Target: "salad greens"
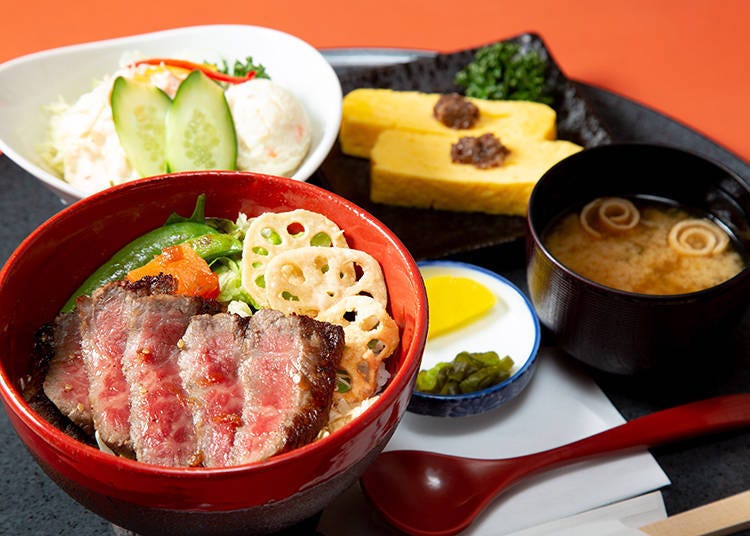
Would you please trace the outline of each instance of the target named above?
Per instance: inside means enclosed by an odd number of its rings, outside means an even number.
[[[226,59],[222,59],[221,65],[215,65],[219,72],[229,75],[240,77],[246,76],[251,72],[255,73],[254,77],[259,78],[270,79],[265,67],[259,63],[256,64],[251,56],[247,56],[244,61],[235,60],[233,65],[230,67]]]
[[[227,256],[218,258],[215,262],[211,264],[212,271],[217,274],[219,280],[220,292],[217,301],[226,303],[235,301],[239,301],[258,309],[258,305],[244,289],[241,284],[241,267],[237,258],[232,258]]]
[[[472,62],[456,74],[455,84],[464,88],[467,97],[495,100],[524,100],[552,104],[553,100],[546,82],[545,73],[546,61],[535,50],[523,50],[519,44],[510,42],[499,42],[481,48],[476,52]]]
[[[336,392],[341,393],[345,393],[351,390],[352,386],[352,379],[348,372],[344,369],[338,369],[336,375]]]
[[[217,301],[228,304],[229,311],[245,316],[251,315],[253,310],[259,309],[259,305],[255,301],[242,287],[241,262],[242,249],[235,254],[221,256],[214,259],[210,264],[212,271],[218,275],[220,291]],[[209,219],[208,223],[215,226],[222,233],[233,238],[242,244],[247,230],[251,222],[244,213],[240,213],[235,222],[228,219]]]

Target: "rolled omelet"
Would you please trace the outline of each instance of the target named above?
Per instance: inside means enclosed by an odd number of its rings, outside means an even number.
[[[340,139],[342,153],[367,159],[381,131],[395,129],[417,133],[474,136],[489,132],[496,134],[503,142],[521,138],[528,138],[553,140],[556,136],[556,113],[551,107],[540,103],[524,101],[493,101],[470,98],[466,99],[479,107],[479,119],[473,128],[457,130],[446,126],[433,116],[433,108],[442,94],[382,89],[361,88],[352,91],[344,97]]]
[[[380,133],[370,155],[371,163],[370,197],[372,201],[386,204],[458,211],[525,216],[532,189],[543,173],[560,160],[579,151],[583,148],[569,141],[507,137],[501,141],[510,151],[501,166],[482,170],[470,164],[458,164],[451,161],[451,146],[460,136],[454,132],[451,136],[390,129]]]

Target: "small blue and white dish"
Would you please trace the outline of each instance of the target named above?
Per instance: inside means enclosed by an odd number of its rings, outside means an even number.
[[[425,261],[418,264],[421,274],[425,280],[432,276],[448,275],[473,279],[495,294],[497,301],[491,309],[473,322],[428,340],[422,359],[421,370],[428,370],[440,362],[451,362],[461,351],[478,352],[495,351],[500,357],[508,355],[513,359],[514,365],[510,377],[497,384],[476,392],[453,395],[441,395],[414,391],[407,410],[414,413],[443,417],[462,417],[481,413],[495,408],[517,397],[529,383],[535,370],[541,334],[539,321],[529,298],[512,283],[496,273],[475,265],[452,261]]]

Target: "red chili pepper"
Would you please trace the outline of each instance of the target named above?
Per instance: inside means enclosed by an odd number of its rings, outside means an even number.
[[[166,58],[150,58],[136,61],[134,65],[140,65],[144,64],[151,65],[165,65],[184,69],[192,71],[196,70],[200,71],[210,78],[219,81],[236,84],[242,83],[252,79],[256,75],[255,71],[249,71],[246,75],[238,77],[219,72],[205,65],[196,63],[190,61]]]

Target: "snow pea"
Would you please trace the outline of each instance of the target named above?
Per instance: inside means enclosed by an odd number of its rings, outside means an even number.
[[[221,257],[230,257],[234,255],[242,253],[243,245],[241,241],[235,237],[224,233],[215,232],[213,233],[207,233],[197,237],[186,241],[198,255],[210,264],[214,260]]]
[[[161,253],[164,248],[211,234],[218,234],[217,230],[206,224],[188,220],[168,224],[153,230],[137,238],[118,251],[106,262],[87,278],[68,300],[62,308],[61,312],[69,312],[74,310],[77,297],[90,294],[97,288],[107,283],[123,279],[130,270],[143,266],[157,255]],[[223,255],[208,247],[214,258]]]

